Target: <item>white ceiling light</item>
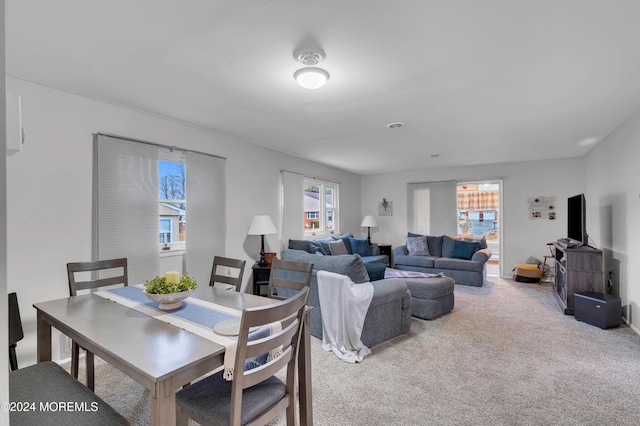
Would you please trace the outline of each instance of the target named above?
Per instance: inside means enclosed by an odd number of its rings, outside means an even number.
[[[326,58],[324,52],[319,49],[304,49],[294,53],[294,57],[307,67],[298,70],[294,73],[294,77],[300,86],[307,89],[316,89],[321,87],[326,83],[329,78],[329,74],[326,70],[314,66]]]

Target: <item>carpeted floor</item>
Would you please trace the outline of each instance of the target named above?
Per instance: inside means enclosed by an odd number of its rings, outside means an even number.
[[[360,364],[346,364],[322,349],[319,339],[312,338],[313,398],[314,420],[317,425],[548,425],[636,425],[640,423],[640,338],[627,326],[605,330],[577,321],[571,316],[562,315],[553,298],[551,285],[525,284],[490,276],[488,284],[480,288],[457,285],[455,291],[456,302],[453,312],[430,322],[413,318],[410,333],[371,348],[373,353]],[[98,361],[96,372],[96,392],[135,425],[149,424],[149,392],[105,363]],[[274,424],[285,424],[281,417]]]

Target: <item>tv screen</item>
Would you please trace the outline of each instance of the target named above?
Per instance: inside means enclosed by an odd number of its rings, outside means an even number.
[[[587,245],[588,239],[586,229],[586,204],[584,194],[579,194],[568,199],[568,232],[567,236],[570,240],[574,240],[578,242],[582,245]]]

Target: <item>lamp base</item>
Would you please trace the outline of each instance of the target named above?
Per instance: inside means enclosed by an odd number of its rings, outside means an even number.
[[[266,259],[265,259],[264,240],[264,235],[261,235],[261,244],[260,259],[257,264],[258,264],[259,267],[266,267],[267,265]]]

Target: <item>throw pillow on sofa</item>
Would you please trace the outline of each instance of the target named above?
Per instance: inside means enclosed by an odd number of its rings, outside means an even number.
[[[336,240],[336,241],[329,243],[329,244],[331,251],[331,255],[344,255],[349,254],[343,240]]]
[[[442,257],[443,243],[443,236],[426,236],[427,240],[427,244],[430,256],[437,257]],[[407,237],[421,237],[425,235],[408,232]]]
[[[354,235],[350,232],[348,232],[344,234],[336,237],[337,236],[332,236],[331,238],[335,240],[341,240],[343,241],[348,254],[352,254],[353,253],[352,248],[350,245],[350,241],[348,240]]]
[[[365,263],[364,265],[366,269],[370,279],[370,281],[375,281],[380,280],[385,278],[385,271],[387,266],[382,263]]]
[[[471,260],[474,253],[479,250],[480,246],[480,241],[468,242],[470,241],[455,240],[453,248],[451,258],[458,258],[467,260]]]
[[[349,238],[350,245],[352,250],[352,254],[358,254],[361,256],[370,256],[371,252],[368,240],[363,238]]]
[[[427,236],[420,236],[418,237],[406,237],[406,244],[409,255],[417,255],[428,256],[430,255],[427,242]]]

